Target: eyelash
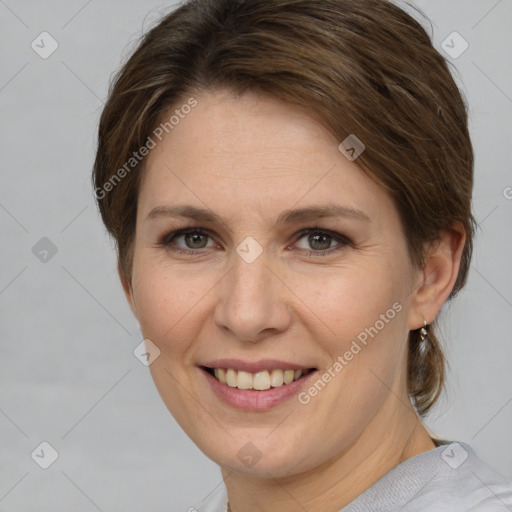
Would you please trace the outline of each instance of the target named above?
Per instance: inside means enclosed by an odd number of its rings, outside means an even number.
[[[339,244],[334,247],[326,250],[320,250],[316,251],[312,250],[300,249],[302,251],[309,252],[308,257],[321,257],[338,251],[342,249],[346,246],[351,246],[352,242],[346,237],[338,233],[328,230],[314,227],[305,229],[299,232],[297,237],[295,243],[305,236],[313,233],[326,235],[330,237]],[[177,237],[189,234],[198,234],[205,235],[212,238],[206,229],[199,228],[185,228],[166,233],[157,241],[157,247],[167,249],[180,254],[197,256],[201,254],[202,249],[195,250],[172,247],[171,244]]]

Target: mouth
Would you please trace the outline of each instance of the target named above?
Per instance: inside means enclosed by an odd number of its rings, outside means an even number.
[[[283,360],[273,359],[250,360],[244,359],[225,358],[201,362],[197,367],[204,377],[205,391],[205,397],[210,403],[210,397],[215,396],[223,404],[231,408],[249,412],[264,412],[280,406],[286,407],[292,404],[291,400],[299,394],[315,377],[318,373],[318,368]]]
[[[201,369],[210,375],[222,384],[224,384],[232,388],[243,390],[266,391],[272,388],[278,388],[289,385],[304,378],[312,372],[316,371],[316,368],[288,369],[282,369],[276,368],[263,370],[253,373],[242,370],[237,370],[233,368],[214,368],[201,365]]]

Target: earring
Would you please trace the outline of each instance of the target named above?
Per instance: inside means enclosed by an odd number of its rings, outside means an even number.
[[[428,336],[427,327],[427,323],[425,319],[424,321],[424,325],[420,330],[420,339],[419,341],[421,348],[425,348],[427,341]]]

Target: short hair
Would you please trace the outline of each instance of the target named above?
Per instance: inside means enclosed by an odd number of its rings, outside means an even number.
[[[419,269],[424,266],[427,247],[458,220],[465,228],[466,238],[457,279],[449,298],[453,298],[466,282],[471,258],[475,223],[471,210],[473,178],[473,151],[468,128],[466,103],[450,72],[447,62],[435,48],[423,26],[404,10],[387,0],[189,0],[165,16],[141,38],[139,45],[113,79],[99,125],[98,144],[93,173],[93,183],[101,217],[110,235],[115,239],[119,271],[122,278],[131,283],[138,191],[145,160],[133,160],[133,154],[146,144],[149,136],[170,111],[192,94],[226,88],[238,94],[248,91],[266,95],[304,108],[341,141],[353,134],[365,144],[365,150],[356,161],[361,170],[387,190],[396,205],[407,241],[410,259]],[[420,350],[420,329],[410,331],[408,353],[408,392],[418,413],[425,415],[441,393],[445,377],[445,358],[435,331],[435,323],[429,326],[428,350]]]

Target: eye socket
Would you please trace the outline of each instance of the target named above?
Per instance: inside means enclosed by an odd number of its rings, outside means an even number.
[[[331,248],[331,242],[336,241],[339,245],[340,241],[336,240],[334,236],[327,232],[322,230],[311,230],[299,237],[299,240],[306,238],[308,244],[312,247],[314,251],[324,251]],[[310,249],[302,247],[305,250],[310,250]]]
[[[212,238],[208,231],[202,228],[187,228],[173,231],[162,236],[158,241],[157,246],[170,250],[177,253],[192,255],[202,254],[202,249],[208,248],[208,238]],[[310,248],[304,248],[298,247],[300,251],[308,253],[308,257],[324,256],[339,250],[348,245],[351,245],[351,241],[346,237],[339,233],[315,227],[305,229],[300,232],[293,246],[297,246],[297,242],[306,237]],[[176,244],[176,239],[183,238],[186,247],[181,247]],[[333,248],[331,245],[333,240],[337,243]],[[213,246],[217,245],[212,240]],[[199,245],[196,244],[199,238]]]
[[[298,241],[307,236],[307,243],[310,245],[317,245],[313,250],[306,248],[300,250],[304,253],[306,257],[311,258],[329,256],[343,249],[347,246],[353,246],[353,245],[350,239],[340,233],[324,229],[317,227],[302,230],[297,240]],[[338,243],[333,247],[330,245],[333,240]],[[317,247],[319,243],[321,247]]]
[[[207,247],[206,243],[202,243],[197,246],[189,247],[188,245],[190,242],[193,246],[197,241],[197,239],[203,237],[203,242],[206,237],[212,237],[205,230],[198,228],[187,228],[189,229],[184,229],[173,231],[165,235],[159,240],[158,245],[174,251],[188,254],[193,253],[197,253],[199,249],[203,249]],[[176,244],[175,239],[183,238],[186,245],[184,248],[174,245]]]
[[[208,241],[204,239],[210,235],[204,233],[196,231],[184,233],[182,235],[184,240],[187,245],[187,248],[194,249],[201,249],[206,247]],[[198,239],[202,238],[204,242],[198,246],[194,246]],[[192,244],[192,248],[187,244]]]

